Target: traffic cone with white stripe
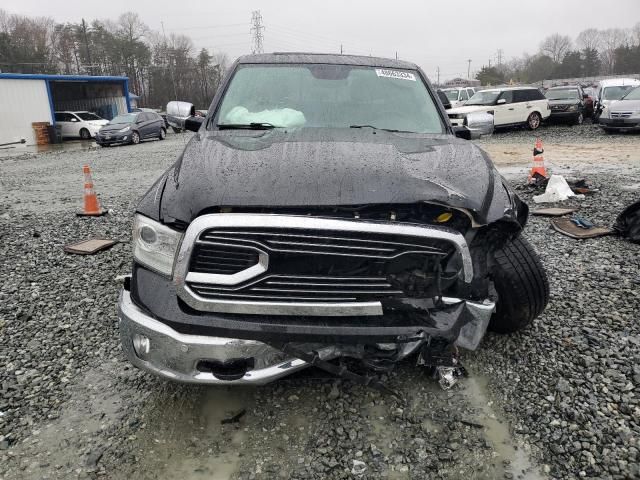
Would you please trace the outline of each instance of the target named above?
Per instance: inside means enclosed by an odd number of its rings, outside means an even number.
[[[545,178],[548,178],[548,174],[545,167],[544,159],[543,155],[544,151],[541,139],[537,137],[533,151],[533,165],[528,176],[528,183],[535,183],[536,174]]]
[[[76,213],[80,216],[99,216],[103,215],[107,212],[101,208],[100,203],[95,192],[89,165],[83,165],[84,183],[84,204],[83,211]]]

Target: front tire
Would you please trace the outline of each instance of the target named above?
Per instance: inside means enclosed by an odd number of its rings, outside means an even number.
[[[535,130],[539,128],[541,124],[542,120],[541,116],[538,112],[534,112],[529,115],[529,116],[527,120],[527,126],[529,130]]]
[[[159,140],[164,140],[166,137],[166,130],[163,128],[161,128],[159,134]]]
[[[575,120],[574,124],[579,126],[583,124],[584,120],[584,116],[583,113],[579,113]]]
[[[543,312],[549,300],[549,286],[546,273],[535,250],[523,236],[519,235],[507,243],[499,250],[495,252],[493,257],[494,263],[491,274],[498,297],[496,311],[489,322],[489,329],[499,333],[513,333],[526,327]]]
[[[91,134],[88,129],[84,128],[82,128],[79,133],[80,133],[80,138],[84,140],[87,140],[91,138]]]
[[[140,137],[138,132],[134,131],[131,136],[131,143],[134,145],[136,145],[140,143]]]

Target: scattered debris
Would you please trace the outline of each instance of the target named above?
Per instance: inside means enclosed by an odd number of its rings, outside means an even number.
[[[552,175],[548,183],[544,194],[538,195],[533,197],[534,202],[539,203],[548,203],[564,201],[571,197],[577,197],[565,179],[562,175]]]
[[[567,182],[571,188],[574,193],[579,194],[592,194],[598,192],[599,190],[588,185],[585,179],[578,179],[576,180],[567,180]]]
[[[548,216],[557,217],[567,215],[575,212],[579,209],[577,207],[565,208],[551,207],[553,208],[545,208],[533,210],[531,214],[535,216]]]
[[[67,253],[82,255],[92,255],[100,251],[110,248],[118,242],[110,239],[89,239],[70,244],[64,246],[64,251]]]
[[[457,352],[452,350],[450,345],[424,345],[420,353],[417,364],[424,366],[431,372],[433,378],[437,380],[443,390],[448,390],[454,386],[457,382],[459,377],[466,376],[467,372],[458,359]]]
[[[640,243],[640,201],[638,201],[625,208],[617,218],[614,227],[615,230],[618,234],[634,243]]]
[[[221,424],[226,425],[224,424],[229,424],[238,423],[241,418],[246,414],[246,410],[247,409],[243,408],[229,417],[228,417],[221,420]]]
[[[353,466],[350,472],[354,475],[360,476],[364,474],[367,468],[367,465],[362,461],[353,459]]]
[[[584,219],[576,218],[556,218],[551,220],[551,224],[552,228],[561,233],[575,239],[583,239],[592,238],[609,235],[613,233],[613,229],[602,227],[596,227],[588,221],[589,228],[587,227]]]

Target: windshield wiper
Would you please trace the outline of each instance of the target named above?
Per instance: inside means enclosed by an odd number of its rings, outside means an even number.
[[[376,130],[380,130],[388,132],[397,133],[417,133],[417,132],[394,129],[392,129],[380,128],[372,125],[366,124],[362,124],[364,125],[350,125],[349,129],[350,128],[370,128]]]
[[[235,129],[260,130],[270,130],[276,128],[284,128],[286,127],[277,126],[267,122],[252,122],[248,124],[217,124],[217,126],[220,130]]]

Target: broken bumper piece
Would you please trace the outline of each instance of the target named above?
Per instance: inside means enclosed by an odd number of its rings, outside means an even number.
[[[120,334],[124,351],[130,361],[139,368],[167,379],[187,383],[233,385],[251,384],[262,385],[278,379],[309,366],[304,360],[287,355],[280,350],[261,341],[180,333],[164,323],[150,316],[134,304],[128,291],[122,290],[118,307]],[[435,325],[427,329],[430,336],[438,325],[450,326],[452,322],[462,326],[456,344],[466,349],[475,349],[484,334],[495,305],[488,300],[482,303],[450,298],[443,298],[444,307],[442,311],[431,312]],[[353,345],[308,345],[297,343],[298,347],[315,352],[321,360],[330,360],[343,356],[358,357],[358,348]],[[414,342],[398,348],[397,361],[416,351],[418,344]]]

